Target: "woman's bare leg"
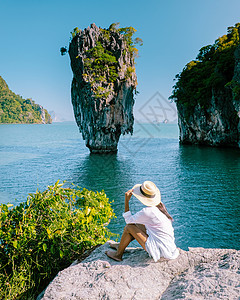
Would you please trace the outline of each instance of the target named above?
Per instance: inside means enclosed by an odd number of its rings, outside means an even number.
[[[109,246],[113,249],[118,250],[120,243],[114,242],[109,242]],[[134,224],[139,228],[143,231],[143,232],[147,234],[146,232],[146,228],[145,225],[141,224]],[[133,240],[136,238],[132,237],[132,241]]]
[[[122,255],[120,255],[118,254],[118,250],[120,246],[121,245],[122,245],[126,248],[132,240],[134,240],[133,236],[126,230],[127,225],[126,225],[123,232],[120,243],[119,243],[117,251],[115,251],[109,250],[105,252],[109,257],[115,260],[120,261],[122,260]]]
[[[113,250],[106,251],[106,254],[111,258],[115,260],[120,261],[122,260],[122,256],[126,247],[127,247],[132,240],[136,239],[141,246],[142,246],[145,251],[146,249],[145,244],[148,237],[143,227],[141,229],[141,225],[140,227],[135,224],[127,224],[124,229],[123,235],[122,235],[120,243],[118,248],[117,251],[111,251]]]

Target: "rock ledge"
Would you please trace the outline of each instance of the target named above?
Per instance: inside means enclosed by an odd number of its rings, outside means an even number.
[[[94,250],[84,261],[78,263],[76,262],[66,269],[60,272],[50,284],[45,291],[38,299],[56,299],[60,300],[79,299],[85,300],[90,299],[106,299],[110,300],[123,299],[200,299],[239,299],[240,291],[240,274],[239,270],[240,266],[240,250],[224,249],[189,248],[189,251],[184,251],[180,249],[180,256],[175,260],[161,260],[156,263],[152,260],[144,250],[140,248],[127,248],[122,262],[116,262],[106,257],[105,250],[109,248],[107,243]]]

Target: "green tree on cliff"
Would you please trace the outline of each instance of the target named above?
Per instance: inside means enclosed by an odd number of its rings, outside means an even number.
[[[213,90],[223,90],[235,84],[232,80],[234,72],[234,66],[235,62],[234,55],[236,48],[239,44],[238,28],[240,27],[240,23],[238,23],[232,27],[228,27],[227,34],[217,39],[213,45],[208,45],[201,48],[195,60],[191,61],[184,67],[183,71],[176,75],[177,81],[173,88],[173,92],[170,98],[180,104],[183,104],[190,114],[198,103],[203,107],[207,108],[211,100]]]

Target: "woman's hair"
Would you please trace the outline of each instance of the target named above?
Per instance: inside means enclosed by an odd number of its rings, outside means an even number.
[[[171,220],[172,222],[173,220],[173,219],[169,213],[168,212],[165,206],[161,201],[157,206],[157,207],[161,212],[167,216],[167,218]]]

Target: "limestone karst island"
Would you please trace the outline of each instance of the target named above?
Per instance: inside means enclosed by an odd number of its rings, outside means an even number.
[[[239,44],[240,22],[234,26],[228,28],[227,34],[217,39],[213,45],[208,45],[201,48],[197,57],[186,65],[181,73],[176,76],[177,81],[175,85],[171,99],[175,100],[177,105],[180,134],[180,142],[183,144],[196,144],[214,146],[223,146],[240,147],[240,48]]]
[[[87,147],[94,153],[116,152],[120,134],[132,133],[134,119],[133,115],[134,95],[137,84],[137,79],[135,69],[135,60],[137,52],[135,45],[136,41],[142,43],[141,39],[132,37],[135,31],[134,27],[117,28],[116,24],[112,24],[108,29],[103,29],[91,23],[91,26],[83,30],[77,28],[73,30],[69,49],[61,48],[62,54],[69,53],[73,75],[71,91],[72,101],[76,121]],[[183,144],[195,144],[213,146],[221,146],[240,147],[240,57],[239,34],[240,22],[234,26],[228,28],[227,34],[217,39],[213,45],[208,45],[201,48],[196,59],[188,63],[176,77],[176,82],[170,99],[174,100],[177,106],[180,134],[179,140]]]
[[[40,124],[48,124],[53,123],[50,114],[41,105],[37,104],[31,99],[24,99],[19,95],[15,94],[14,92],[10,90],[7,84],[4,79],[0,75],[0,123],[27,123],[31,124],[35,123]]]
[[[133,114],[134,96],[134,92],[136,92],[137,80],[135,69],[135,60],[137,53],[136,44],[142,44],[142,40],[138,38],[133,39],[132,37],[136,30],[132,27],[118,28],[118,24],[113,24],[107,29],[103,29],[91,23],[91,26],[83,30],[75,28],[72,34],[72,39],[70,43],[68,52],[71,60],[71,66],[73,73],[71,92],[75,118],[80,131],[87,146],[92,153],[97,153],[116,152],[119,139],[121,134],[132,133],[134,119]],[[61,48],[62,55],[68,50],[64,48]]]

